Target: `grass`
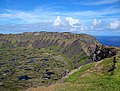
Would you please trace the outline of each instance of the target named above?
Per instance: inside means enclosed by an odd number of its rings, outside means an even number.
[[[89,69],[93,66],[93,63],[89,63],[91,64],[87,64],[82,67],[81,68],[80,70],[74,73],[67,78],[66,77],[65,82],[74,82],[75,79],[76,81],[76,78],[80,76],[82,72],[83,72]]]
[[[41,50],[51,53],[52,53],[62,56],[66,61],[69,65],[68,66],[70,70],[74,69],[73,63],[72,60],[65,55],[59,52],[56,51],[58,50],[53,50],[42,48],[41,49]],[[54,48],[53,45],[52,48]],[[55,48],[56,48],[56,47],[55,46]],[[58,48],[58,47],[57,46],[57,48]]]
[[[114,71],[114,75],[111,76],[110,74],[111,73],[107,71],[112,67],[113,63],[113,57],[104,59],[105,60],[101,61],[101,64],[100,62],[96,68],[95,66],[95,69],[91,69],[91,71],[85,72],[89,69],[90,71],[90,68],[94,68],[94,67],[95,63],[91,63],[84,66],[78,71],[71,75],[66,79],[65,78],[65,82],[69,82],[71,85],[69,86],[65,85],[64,87],[60,88],[58,87],[56,91],[97,91],[95,90],[100,91],[119,91],[120,89],[120,73],[119,75],[120,71],[120,58],[119,54],[120,56],[119,52],[117,56],[116,54],[117,61],[116,65],[116,69]],[[83,74],[88,74],[83,76],[82,76]],[[84,85],[83,87],[79,85]],[[64,89],[64,90],[61,89],[65,88]],[[101,71],[103,72],[100,72]]]
[[[48,85],[50,82],[54,83],[59,79],[61,78],[61,74],[62,72],[66,72],[66,70],[70,70],[70,65],[72,65],[65,60],[68,60],[67,57],[65,58],[66,57],[55,52],[50,51],[43,49],[32,49],[18,48],[16,49],[1,49],[0,52],[0,83],[1,81],[3,85],[4,86],[0,87],[0,90],[5,91],[15,91],[28,88],[32,86]],[[46,70],[55,73],[51,75],[51,79],[44,80],[43,77],[47,76],[46,75]],[[27,75],[33,79],[25,81],[23,80],[19,80],[19,77],[23,75]],[[49,61],[41,60],[45,58],[49,59]],[[34,62],[30,62],[34,57],[35,59],[35,61]],[[31,68],[30,70],[26,70],[26,68]],[[36,70],[40,69],[39,70],[39,71]],[[8,72],[5,71],[9,70],[8,71]]]
[[[110,74],[112,73],[107,71],[112,68],[113,64],[113,57],[104,59],[101,63],[90,63],[82,66],[82,68],[65,79],[64,83],[56,84],[55,85],[54,83],[59,79],[61,79],[61,73],[67,72],[65,71],[74,69],[72,59],[73,60],[77,61],[74,65],[77,65],[77,67],[85,62],[87,58],[84,54],[84,52],[85,50],[87,53],[87,45],[85,48],[84,42],[80,41],[80,45],[77,46],[82,46],[84,50],[84,51],[81,51],[78,52],[70,58],[66,57],[64,54],[60,53],[61,51],[65,49],[66,48],[60,48],[60,43],[61,45],[64,41],[67,44],[71,44],[74,40],[78,39],[73,36],[73,38],[68,39],[60,37],[59,43],[54,45],[47,48],[33,48],[34,42],[38,40],[40,41],[36,42],[37,43],[38,43],[43,40],[49,40],[47,39],[53,40],[56,38],[55,41],[57,38],[52,35],[50,33],[49,35],[41,34],[38,36],[34,36],[34,34],[33,34],[27,33],[29,34],[15,35],[4,35],[0,37],[4,40],[8,40],[7,42],[1,42],[0,45],[0,84],[2,84],[2,86],[0,86],[0,90],[3,91],[18,91],[22,89],[26,89],[30,87],[43,86],[39,88],[38,87],[38,91],[120,91],[120,53],[119,53],[115,56],[117,60],[117,63],[115,63],[115,68],[113,71],[113,75]],[[27,75],[33,79],[30,80],[18,80],[18,78],[22,75]],[[51,76],[52,78],[50,79],[42,79],[47,75],[45,71],[49,71],[55,73]],[[69,52],[72,52],[77,50],[76,46],[72,46]],[[24,42],[22,43],[24,46],[20,48],[18,45],[20,42]],[[43,60],[41,60],[48,57],[49,61],[47,63]],[[29,63],[29,61],[33,58],[35,58],[35,62]],[[89,40],[89,37],[86,36],[83,40]],[[97,42],[97,41],[90,38],[90,41]],[[53,85],[46,87],[44,87],[50,84],[54,84]],[[27,68],[31,68],[31,70],[24,70]],[[29,45],[25,47],[24,43]],[[39,69],[40,66],[40,71],[35,71]],[[14,50],[13,47],[17,47]],[[9,70],[9,72],[5,71]],[[13,60],[16,59],[17,61]],[[83,36],[82,35],[81,40]]]
[[[46,87],[44,88],[48,89],[52,88],[52,91],[120,91],[120,53],[119,53],[115,56],[117,60],[117,61],[115,65],[117,67],[114,70],[114,72],[112,76],[111,74],[110,76],[111,72],[108,72],[109,68],[110,70],[113,64],[113,59],[114,57],[103,59],[101,62],[97,63],[96,62],[87,64],[82,66],[82,68],[78,71],[74,73],[67,78],[65,79],[64,83],[57,84],[51,85],[53,86]],[[48,91],[50,90],[46,90],[44,91]],[[36,91],[38,90],[33,90]],[[39,89],[41,89],[40,87]]]

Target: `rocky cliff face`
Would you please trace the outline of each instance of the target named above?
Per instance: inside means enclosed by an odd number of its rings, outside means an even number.
[[[83,34],[72,34],[67,32],[63,33],[51,32],[28,32],[30,33],[14,34],[0,34],[0,90],[5,91],[12,91],[16,90],[27,89],[30,87],[43,86],[47,86],[55,83],[60,79],[67,75],[72,69],[80,67],[80,65],[86,64],[95,61],[99,61],[105,58],[107,58],[116,55],[116,49],[114,48],[109,47],[101,45],[95,38],[95,37],[89,35]],[[112,76],[116,66],[115,65],[117,59],[115,57],[112,64],[108,70],[110,73]]]
[[[91,54],[96,47],[96,44],[99,45],[98,41],[95,38],[95,37],[89,35],[83,34],[74,34],[67,32],[62,33],[54,32],[26,32],[28,33],[18,34],[12,34],[4,35],[0,35],[0,42],[1,42],[0,44],[1,48],[20,48],[18,47],[23,48],[45,48],[47,49],[56,51],[64,54],[71,59],[74,63],[75,68],[79,66],[85,62],[80,62],[80,60],[85,58],[90,55],[91,55]]]
[[[59,52],[65,55],[72,60],[75,68],[81,66],[79,65],[85,64],[92,61],[100,61],[102,59],[115,55],[115,49],[113,48],[108,48],[104,46],[103,46],[97,41],[95,37],[85,34],[74,34],[67,32],[62,33],[54,32],[25,32],[27,33],[17,34],[10,34],[6,35],[1,34],[0,37],[0,47],[3,48],[13,48],[11,49],[18,48],[45,48],[49,50],[53,50],[54,51]],[[86,60],[87,56],[88,58],[90,55],[90,60],[88,59]]]
[[[116,49],[111,47],[103,46],[105,45],[100,46],[96,45],[96,47],[93,53],[92,53],[90,58],[94,61],[96,62],[101,60],[105,58],[108,58],[112,56],[116,55]]]

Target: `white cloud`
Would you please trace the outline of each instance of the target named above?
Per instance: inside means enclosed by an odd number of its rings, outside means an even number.
[[[26,11],[9,10],[5,13],[0,14],[0,23],[3,24],[2,20],[3,21],[4,19],[4,23],[8,21],[9,20],[8,24],[9,23],[13,24],[10,22],[15,21],[14,24],[32,24],[28,26],[32,28],[27,28],[23,26],[24,27],[19,29],[24,30],[41,30],[39,31],[47,30],[45,31],[51,30],[52,32],[52,29],[58,31],[62,30],[65,31],[72,31],[95,30],[105,30],[106,28],[106,24],[102,24],[105,23],[102,21],[109,22],[116,18],[117,16],[112,17],[114,16],[109,17],[105,15],[119,14],[119,9],[107,9],[100,11],[85,11],[67,12],[60,12],[62,11],[57,12],[53,11],[46,11],[38,9],[39,10],[34,10],[30,12]],[[118,21],[113,21],[115,22],[111,22],[108,27],[112,29],[117,29],[118,25],[119,27]],[[44,26],[44,29],[42,24],[38,24],[38,26],[36,27],[32,25],[36,23],[41,23],[39,22],[45,23],[45,25],[49,24],[46,22],[50,22],[49,27],[48,26],[46,30],[46,26]],[[91,21],[94,17],[99,18],[97,17],[101,18],[100,20],[94,19],[92,23],[90,24]],[[5,29],[1,28],[4,26],[1,26],[0,31],[2,31]],[[15,29],[17,29],[13,31],[17,31],[17,30],[18,25]],[[8,30],[10,29],[12,30],[13,28],[9,27]],[[70,16],[71,14],[71,17],[67,17]],[[55,20],[54,21],[54,22],[51,21]],[[57,16],[56,18],[54,17]],[[78,18],[73,18],[76,17]],[[15,22],[17,21],[18,23]],[[8,26],[4,27],[5,28]],[[109,20],[106,20],[107,19]],[[22,23],[19,23],[20,22]],[[89,26],[86,26],[87,25]]]
[[[78,19],[76,19],[72,17],[62,17],[62,21],[61,18],[61,16],[57,16],[57,19],[56,17],[53,23],[53,29],[59,31],[57,30],[62,31],[67,31],[71,32],[80,30],[80,25],[81,27],[80,22],[80,20]]]
[[[52,23],[46,22],[40,22],[40,23],[26,24],[12,24],[0,25],[0,32],[3,32],[4,29],[4,32],[10,31],[7,33],[14,32],[20,32],[18,33],[23,32],[28,32],[26,31],[30,32],[29,31],[33,32],[38,31],[52,31]],[[46,25],[47,25],[47,26],[46,27]]]
[[[0,14],[0,18],[2,19],[6,19],[7,21],[7,19],[13,21],[14,20],[18,20],[23,23],[32,23],[39,22],[40,18],[39,20],[39,16],[31,13],[20,11],[16,11],[18,12],[14,11],[10,13],[8,13]]]
[[[72,17],[67,17],[63,18],[63,20],[59,22],[61,23],[56,23],[56,19],[57,21],[62,19],[58,19],[60,18],[60,16],[56,18],[53,23],[54,26],[56,25],[57,27],[52,27],[56,30],[65,31],[73,32],[84,31],[89,30],[87,26],[83,24],[80,23],[80,20]]]
[[[81,31],[85,31],[88,30],[88,27],[84,25],[81,25],[80,28]]]
[[[89,19],[91,19],[95,17],[98,18],[99,16],[99,18],[103,17],[108,18],[108,17],[107,15],[119,14],[120,13],[120,9],[109,8],[105,8],[107,9],[96,11],[89,10],[83,11],[71,12],[70,14],[75,16],[82,17],[81,19],[86,19],[84,20]],[[111,19],[111,17],[109,17],[109,19]]]
[[[19,24],[31,23],[46,22],[51,22],[54,16],[54,13],[53,12],[45,11],[40,10],[42,9],[38,10],[34,10],[30,12],[24,11],[12,10],[6,9],[6,12],[5,13],[1,13],[0,15],[0,19],[5,20],[6,23],[9,23],[11,21],[15,21],[13,22],[18,21],[21,23]]]
[[[28,24],[12,24],[14,25],[10,24],[4,25],[0,25],[0,32],[3,32],[4,29],[4,32],[7,31],[5,32],[10,31],[11,33],[14,32],[14,33],[17,32],[15,33],[19,32],[34,31],[50,31],[65,32],[70,32],[83,33],[87,33],[92,31],[93,33],[93,30],[96,34],[97,32],[97,31],[102,32],[106,31],[106,29],[110,29],[110,27],[113,31],[114,30],[118,28],[120,28],[120,21],[114,21],[109,24],[109,27],[108,25],[107,27],[108,23],[106,23],[100,20],[94,19],[93,18],[93,22],[89,25],[88,25],[81,23],[77,23],[75,24],[74,22],[73,26],[68,25],[70,24],[65,24],[66,22],[66,18],[61,18],[64,20],[62,21],[60,16],[56,18],[55,20],[58,18],[58,21],[60,18],[61,22],[62,25],[61,25],[57,27],[52,25],[55,23],[51,22],[43,22]],[[96,32],[95,31],[96,29]],[[102,31],[99,31],[100,30]]]
[[[116,29],[120,28],[120,20],[115,20],[117,21],[114,21],[109,24],[109,28],[112,29]]]
[[[93,2],[84,2],[81,4],[88,5],[101,5],[106,4],[110,4],[118,2],[120,2],[120,0],[98,0],[97,2],[97,0]]]
[[[95,19],[94,18],[90,29],[91,30],[105,30],[106,28],[106,26],[104,25],[106,25],[103,21]]]
[[[49,31],[61,31],[59,32],[65,31],[74,32],[89,31],[96,31],[100,30],[103,31],[107,29],[109,29],[110,26],[113,30],[113,25],[115,30],[115,25],[117,28],[118,21],[111,22],[109,25],[110,25],[108,28],[108,23],[106,23],[100,20],[94,19],[93,20],[91,24],[86,26],[86,24],[80,23],[80,20],[78,19],[76,19],[72,17],[66,17],[66,18],[59,16],[57,16],[54,21],[52,24],[52,22],[50,23],[44,22],[32,24],[24,25],[26,26],[20,25],[22,27],[18,28],[22,30],[25,28],[27,30],[35,30],[44,31],[42,30]],[[17,28],[19,25],[15,28],[13,29],[17,30]],[[10,27],[6,29],[11,29]],[[4,27],[5,29],[4,30],[7,28],[5,27]],[[47,26],[47,27],[44,26],[48,25]],[[3,30],[2,28],[1,30]]]
[[[100,17],[98,18],[103,18],[104,16],[104,19],[111,19],[111,17],[107,17],[107,15],[117,14],[118,15],[120,11],[120,9],[119,8],[113,9],[115,8],[109,8],[103,9],[99,11],[93,11],[95,10],[91,11],[93,10],[89,11],[90,10],[80,11],[70,12],[54,11],[45,9],[45,10],[42,8],[38,8],[40,9],[36,9],[28,12],[29,11],[26,11],[12,10],[6,9],[5,13],[1,13],[0,15],[0,19],[1,19],[0,23],[1,23],[3,19],[5,21],[3,22],[9,23],[18,21],[19,22],[22,24],[29,23],[47,22],[51,22],[53,21],[55,16],[61,16],[65,18],[68,17],[69,19],[68,20],[69,22],[76,21],[78,22],[78,20],[76,20],[73,18],[73,20],[71,17],[77,17],[78,18],[82,21],[84,22],[89,21],[95,17],[97,18]],[[71,25],[73,25],[73,23],[68,23]],[[70,17],[67,16],[71,16],[70,15],[72,16]],[[117,15],[113,16],[116,17],[116,16]]]
[[[53,24],[53,26],[58,27],[65,27],[78,28],[79,26],[79,24],[80,20],[78,19],[76,19],[72,17],[67,17],[62,20],[64,21],[62,21],[60,16],[57,16],[54,21]]]
[[[61,17],[59,16],[58,15],[54,21],[53,26],[56,26],[57,27],[61,25],[62,23]]]
[[[94,19],[92,24],[94,25],[92,26],[96,26],[102,23],[102,21],[100,20]]]
[[[79,19],[75,19],[71,17],[66,17],[65,19],[68,23],[70,26],[75,27],[79,27],[74,24],[78,24],[80,22]]]

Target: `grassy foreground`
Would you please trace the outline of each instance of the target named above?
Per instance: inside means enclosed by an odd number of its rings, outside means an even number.
[[[32,91],[120,91],[120,52],[118,52],[116,56],[109,58],[107,58],[98,62],[96,62],[84,65],[85,66],[82,66],[80,70],[74,73],[64,80],[64,83],[55,84],[48,87],[40,87],[32,89]]]

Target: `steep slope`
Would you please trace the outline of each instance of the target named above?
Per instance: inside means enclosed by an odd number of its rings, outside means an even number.
[[[74,34],[67,32],[63,33],[53,32],[27,32],[29,33],[17,34],[7,34],[9,35],[3,34],[5,35],[1,34],[0,37],[0,48],[10,48],[14,49],[19,47],[22,48],[46,48],[50,50],[56,51],[66,55],[66,56],[70,58],[73,62],[74,67],[76,68],[83,64],[86,64],[84,63],[86,60],[86,63],[91,61],[85,59],[94,51],[94,50],[96,46],[97,45],[95,44],[100,45],[96,39],[92,36],[84,34]],[[80,61],[81,60],[83,61]]]
[[[21,48],[17,49],[0,49],[0,91],[14,91],[18,90],[18,91],[23,89],[27,89],[30,87],[45,86],[50,85],[56,83],[56,81],[60,79],[72,69],[72,61],[68,59],[68,58],[63,55],[60,54],[60,53],[49,51],[45,49],[26,49]]]
[[[32,91],[119,91],[120,89],[120,50],[119,52],[118,50],[117,55],[114,56],[109,58],[106,58],[100,61],[87,64],[83,66],[76,72],[72,74],[67,78],[64,81],[64,83],[55,84],[48,87],[44,87],[32,88],[30,90],[32,89]],[[27,91],[29,91],[28,89]]]
[[[30,87],[35,87],[44,85],[45,86],[53,84],[70,72],[71,70],[80,66],[80,65],[88,63],[93,61],[88,58],[93,50],[95,49],[97,43],[97,45],[99,45],[98,41],[93,37],[89,35],[83,34],[73,34],[66,32],[67,33],[47,32],[27,32],[29,33],[15,34],[1,34],[0,37],[0,90],[7,91],[16,90],[27,89]]]
[[[103,59],[103,60],[96,63],[92,63],[91,66],[89,65],[91,67],[88,67],[88,65],[85,66],[89,68],[90,69],[86,69],[85,67],[79,71],[77,72],[79,73],[75,73],[69,77],[64,81],[69,82],[70,82],[74,84],[81,84],[79,85],[83,84],[82,85],[84,84],[84,88],[78,88],[80,89],[77,91],[81,91],[79,90],[81,89],[88,91],[88,90],[93,91],[119,91],[120,87],[120,73],[119,75],[120,71],[120,66],[119,68],[120,62],[120,51],[116,56],[109,58]],[[62,90],[60,91],[65,91],[66,90]],[[70,91],[72,90],[68,90],[66,91]],[[85,69],[84,70],[84,71],[81,70]],[[73,75],[74,76],[74,80],[73,77]],[[77,75],[74,74],[79,74]],[[61,90],[57,90],[59,91]]]
[[[104,46],[97,41],[95,37],[89,35],[83,34],[74,34],[66,32],[65,33],[51,32],[27,32],[29,33],[15,34],[1,34],[0,37],[0,90],[4,91],[13,91],[27,89],[31,87],[44,86],[48,86],[56,83],[60,83],[64,81],[64,80],[72,83],[74,82],[77,84],[79,84],[75,81],[74,81],[77,77],[79,72],[79,68],[84,70],[82,71],[84,72],[86,68],[90,69],[93,65],[95,69],[98,65],[98,63],[90,63],[92,62],[97,61],[95,62],[102,60],[102,59],[111,57],[116,55],[116,51],[115,48],[108,47]],[[89,64],[87,66],[79,67],[82,65],[86,65],[84,64]],[[76,76],[72,76],[75,72]],[[69,77],[70,75],[70,79],[69,81]],[[84,77],[84,73],[81,74],[83,74]],[[88,73],[90,72],[85,72]]]

